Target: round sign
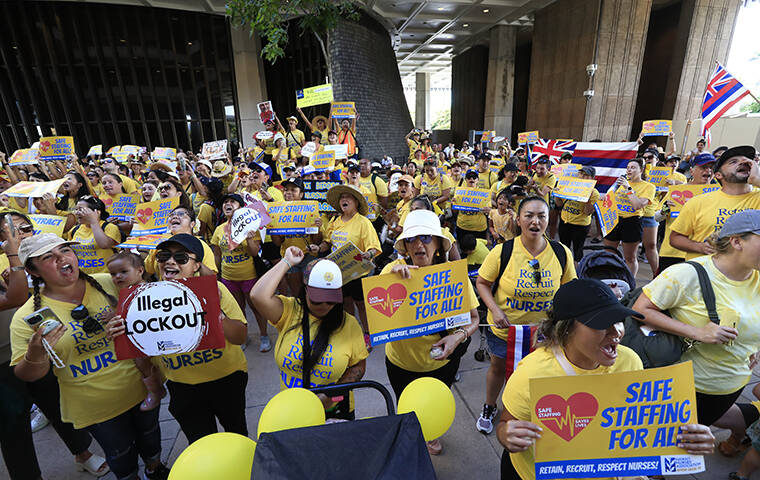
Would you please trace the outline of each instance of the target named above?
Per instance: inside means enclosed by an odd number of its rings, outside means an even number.
[[[314,142],[308,142],[301,148],[301,152],[302,156],[305,156],[310,157],[315,153],[316,153],[318,147],[316,143]]]
[[[270,139],[274,137],[274,133],[270,131],[264,130],[266,131],[260,131],[258,132],[253,136],[257,139],[261,140],[265,140]]]
[[[164,281],[139,285],[127,299],[128,308],[125,317],[125,335],[132,345],[147,356],[156,356],[196,351],[208,327],[205,317],[206,313],[201,301],[189,287],[181,283],[172,281]]]
[[[230,239],[236,244],[242,244],[246,239],[249,232],[259,230],[262,218],[260,213],[256,210],[252,208],[243,207],[238,209],[234,212],[230,221]]]

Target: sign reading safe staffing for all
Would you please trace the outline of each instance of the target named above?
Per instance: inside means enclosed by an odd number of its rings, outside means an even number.
[[[689,454],[677,446],[680,426],[697,422],[693,371],[691,361],[667,367],[610,374],[535,378],[530,380],[532,421],[543,429],[541,438],[535,442],[535,468],[536,480],[575,478],[626,477],[642,475],[681,475],[701,472],[705,469],[703,456]]]

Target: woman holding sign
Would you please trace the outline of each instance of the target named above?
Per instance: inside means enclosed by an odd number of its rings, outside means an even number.
[[[643,366],[637,354],[620,343],[624,332],[623,323],[626,316],[643,317],[640,313],[624,307],[607,285],[597,279],[575,279],[559,288],[554,296],[553,309],[539,327],[541,342],[534,352],[525,357],[510,377],[502,397],[505,408],[497,427],[497,438],[505,448],[501,463],[501,479],[535,480],[534,444],[542,435],[543,427],[531,422],[530,380],[534,378],[605,374],[637,370],[642,370]],[[690,424],[681,426],[678,445],[688,454],[703,455],[713,452],[714,438],[709,428],[703,425]]]
[[[53,365],[60,388],[61,414],[63,421],[70,422],[78,429],[86,429],[99,443],[106,455],[108,465],[118,479],[137,478],[139,454],[146,464],[145,476],[150,479],[167,478],[168,470],[160,463],[161,439],[158,421],[159,409],[141,411],[140,406],[147,393],[140,373],[133,362],[117,362],[112,342],[107,339],[102,322],[111,315],[111,309],[116,306],[118,291],[108,274],[88,275],[79,269],[77,256],[70,243],[50,232],[24,239],[19,249],[19,258],[33,278],[34,294],[14,315],[11,325],[12,364],[19,379],[30,382],[43,378]]]
[[[426,377],[437,378],[450,387],[458,370],[461,357],[466,351],[466,345],[462,348],[456,348],[467,340],[478,329],[479,319],[477,311],[478,300],[470,281],[465,278],[463,295],[468,295],[471,307],[470,313],[470,324],[463,327],[419,337],[405,339],[387,343],[385,349],[387,374],[397,399],[407,385],[417,378]],[[415,210],[408,213],[402,232],[395,243],[395,249],[404,257],[389,263],[380,274],[394,274],[407,279],[411,277],[416,269],[447,262],[452,243],[442,232],[439,219],[434,212],[427,210]],[[434,455],[441,454],[442,447],[438,438],[427,443],[428,451]]]
[[[68,234],[68,239],[78,244],[75,249],[79,257],[79,266],[85,273],[100,273],[107,272],[106,261],[115,252],[114,248],[121,242],[121,235],[117,226],[106,221],[109,215],[103,202],[98,198],[88,195],[81,198],[76,207],[74,213],[77,219],[77,223]]]

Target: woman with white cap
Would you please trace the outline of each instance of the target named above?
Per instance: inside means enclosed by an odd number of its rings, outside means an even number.
[[[463,294],[468,296],[471,307],[469,325],[451,330],[424,336],[386,343],[386,369],[389,380],[397,398],[410,382],[421,377],[432,377],[440,380],[450,387],[458,369],[461,357],[466,352],[466,346],[451,357],[457,346],[463,343],[478,329],[479,319],[477,311],[478,300],[471,283],[466,281]],[[413,210],[407,215],[402,232],[396,241],[395,248],[403,257],[386,265],[381,274],[394,274],[404,278],[411,278],[417,269],[447,262],[451,241],[441,232],[440,222],[436,214],[428,210]],[[431,454],[436,455],[441,453],[442,449],[439,439],[428,442],[428,449]]]
[[[88,275],[79,269],[77,257],[70,243],[51,233],[44,233],[23,240],[19,248],[19,259],[33,278],[34,294],[15,314],[11,323],[11,365],[15,365],[15,375],[23,381],[32,382],[45,376],[51,368],[51,360],[60,387],[61,417],[78,429],[86,429],[98,442],[106,455],[107,463],[117,479],[137,479],[139,454],[147,465],[145,475],[148,479],[167,478],[169,470],[160,463],[161,441],[158,419],[159,409],[140,411],[140,405],[146,396],[146,389],[139,371],[133,362],[118,362],[112,344],[107,338],[103,325],[116,305],[118,292],[108,273]]]
[[[303,387],[305,379],[311,387],[358,381],[363,377],[368,354],[359,324],[343,307],[342,274],[336,263],[326,259],[317,259],[309,263],[304,273],[304,288],[298,298],[276,295],[276,289],[288,270],[300,264],[305,256],[301,248],[290,246],[286,251],[283,259],[265,274],[250,292],[250,297],[260,313],[280,332],[274,348],[275,360],[280,370],[280,389]],[[354,419],[353,402],[348,398],[335,402],[324,395],[320,395],[328,418]]]
[[[336,217],[326,226],[324,238],[319,247],[321,253],[330,251],[334,252],[345,245],[351,243],[362,252],[362,261],[369,262],[381,252],[381,245],[376,231],[370,220],[366,216],[369,210],[367,202],[363,194],[355,187],[348,185],[336,185],[327,192],[327,202],[340,214]],[[357,278],[349,282],[343,287],[344,300],[347,311],[352,312],[355,304],[359,312],[362,328],[365,334],[365,342],[369,348],[369,338],[361,279]]]
[[[554,296],[553,309],[540,325],[538,338],[542,339],[535,351],[524,358],[509,379],[502,397],[505,409],[496,428],[498,440],[505,447],[501,463],[501,480],[535,480],[534,444],[541,436],[542,428],[531,421],[530,379],[535,378],[585,375],[599,375],[644,369],[636,352],[620,344],[624,332],[623,321],[627,316],[642,317],[640,313],[624,307],[607,285],[597,279],[574,279],[560,287]],[[690,424],[681,426],[678,446],[688,454],[702,455],[712,453],[714,438],[709,428],[703,425]]]
[[[300,146],[296,147],[291,145],[287,138],[278,132],[274,137],[274,143],[275,147],[272,151],[272,159],[276,168],[275,174],[279,177],[282,173],[283,167],[293,161],[300,156]],[[303,133],[297,130],[302,137]],[[287,135],[291,135],[289,131]]]

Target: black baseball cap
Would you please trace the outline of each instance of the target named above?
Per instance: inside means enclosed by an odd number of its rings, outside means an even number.
[[[204,256],[204,250],[201,241],[196,237],[190,234],[185,233],[181,233],[173,236],[157,245],[157,250],[161,250],[166,248],[171,244],[176,244],[181,246],[191,253],[195,254],[197,261],[202,261]]]
[[[244,207],[246,204],[241,195],[236,193],[229,193],[225,195],[224,195],[222,199],[222,203],[228,199],[231,199],[237,202],[238,202],[241,207]]]
[[[288,179],[281,182],[281,186],[284,188],[289,185],[290,185],[294,186],[298,188],[302,191],[304,190],[303,182],[300,178],[296,177],[294,178]]]
[[[513,163],[507,163],[503,168],[504,171],[507,172],[512,171],[519,172],[519,168]]]
[[[559,158],[562,159],[571,159],[573,158],[573,154],[569,153],[565,153]]]
[[[479,178],[479,173],[477,170],[471,169],[467,171],[465,175],[465,178]]]
[[[621,322],[628,316],[643,319],[643,315],[622,305],[610,288],[600,280],[587,278],[574,279],[560,287],[553,298],[553,308],[555,317],[561,319],[574,319],[595,330],[605,330],[616,323]]]
[[[548,155],[541,155],[538,159],[536,163],[539,164],[548,164],[550,163],[550,159]]]
[[[728,149],[718,158],[713,168],[713,171],[718,171],[725,162],[731,158],[737,156],[743,156],[751,160],[754,159],[756,152],[755,148],[751,146],[736,146]]]

